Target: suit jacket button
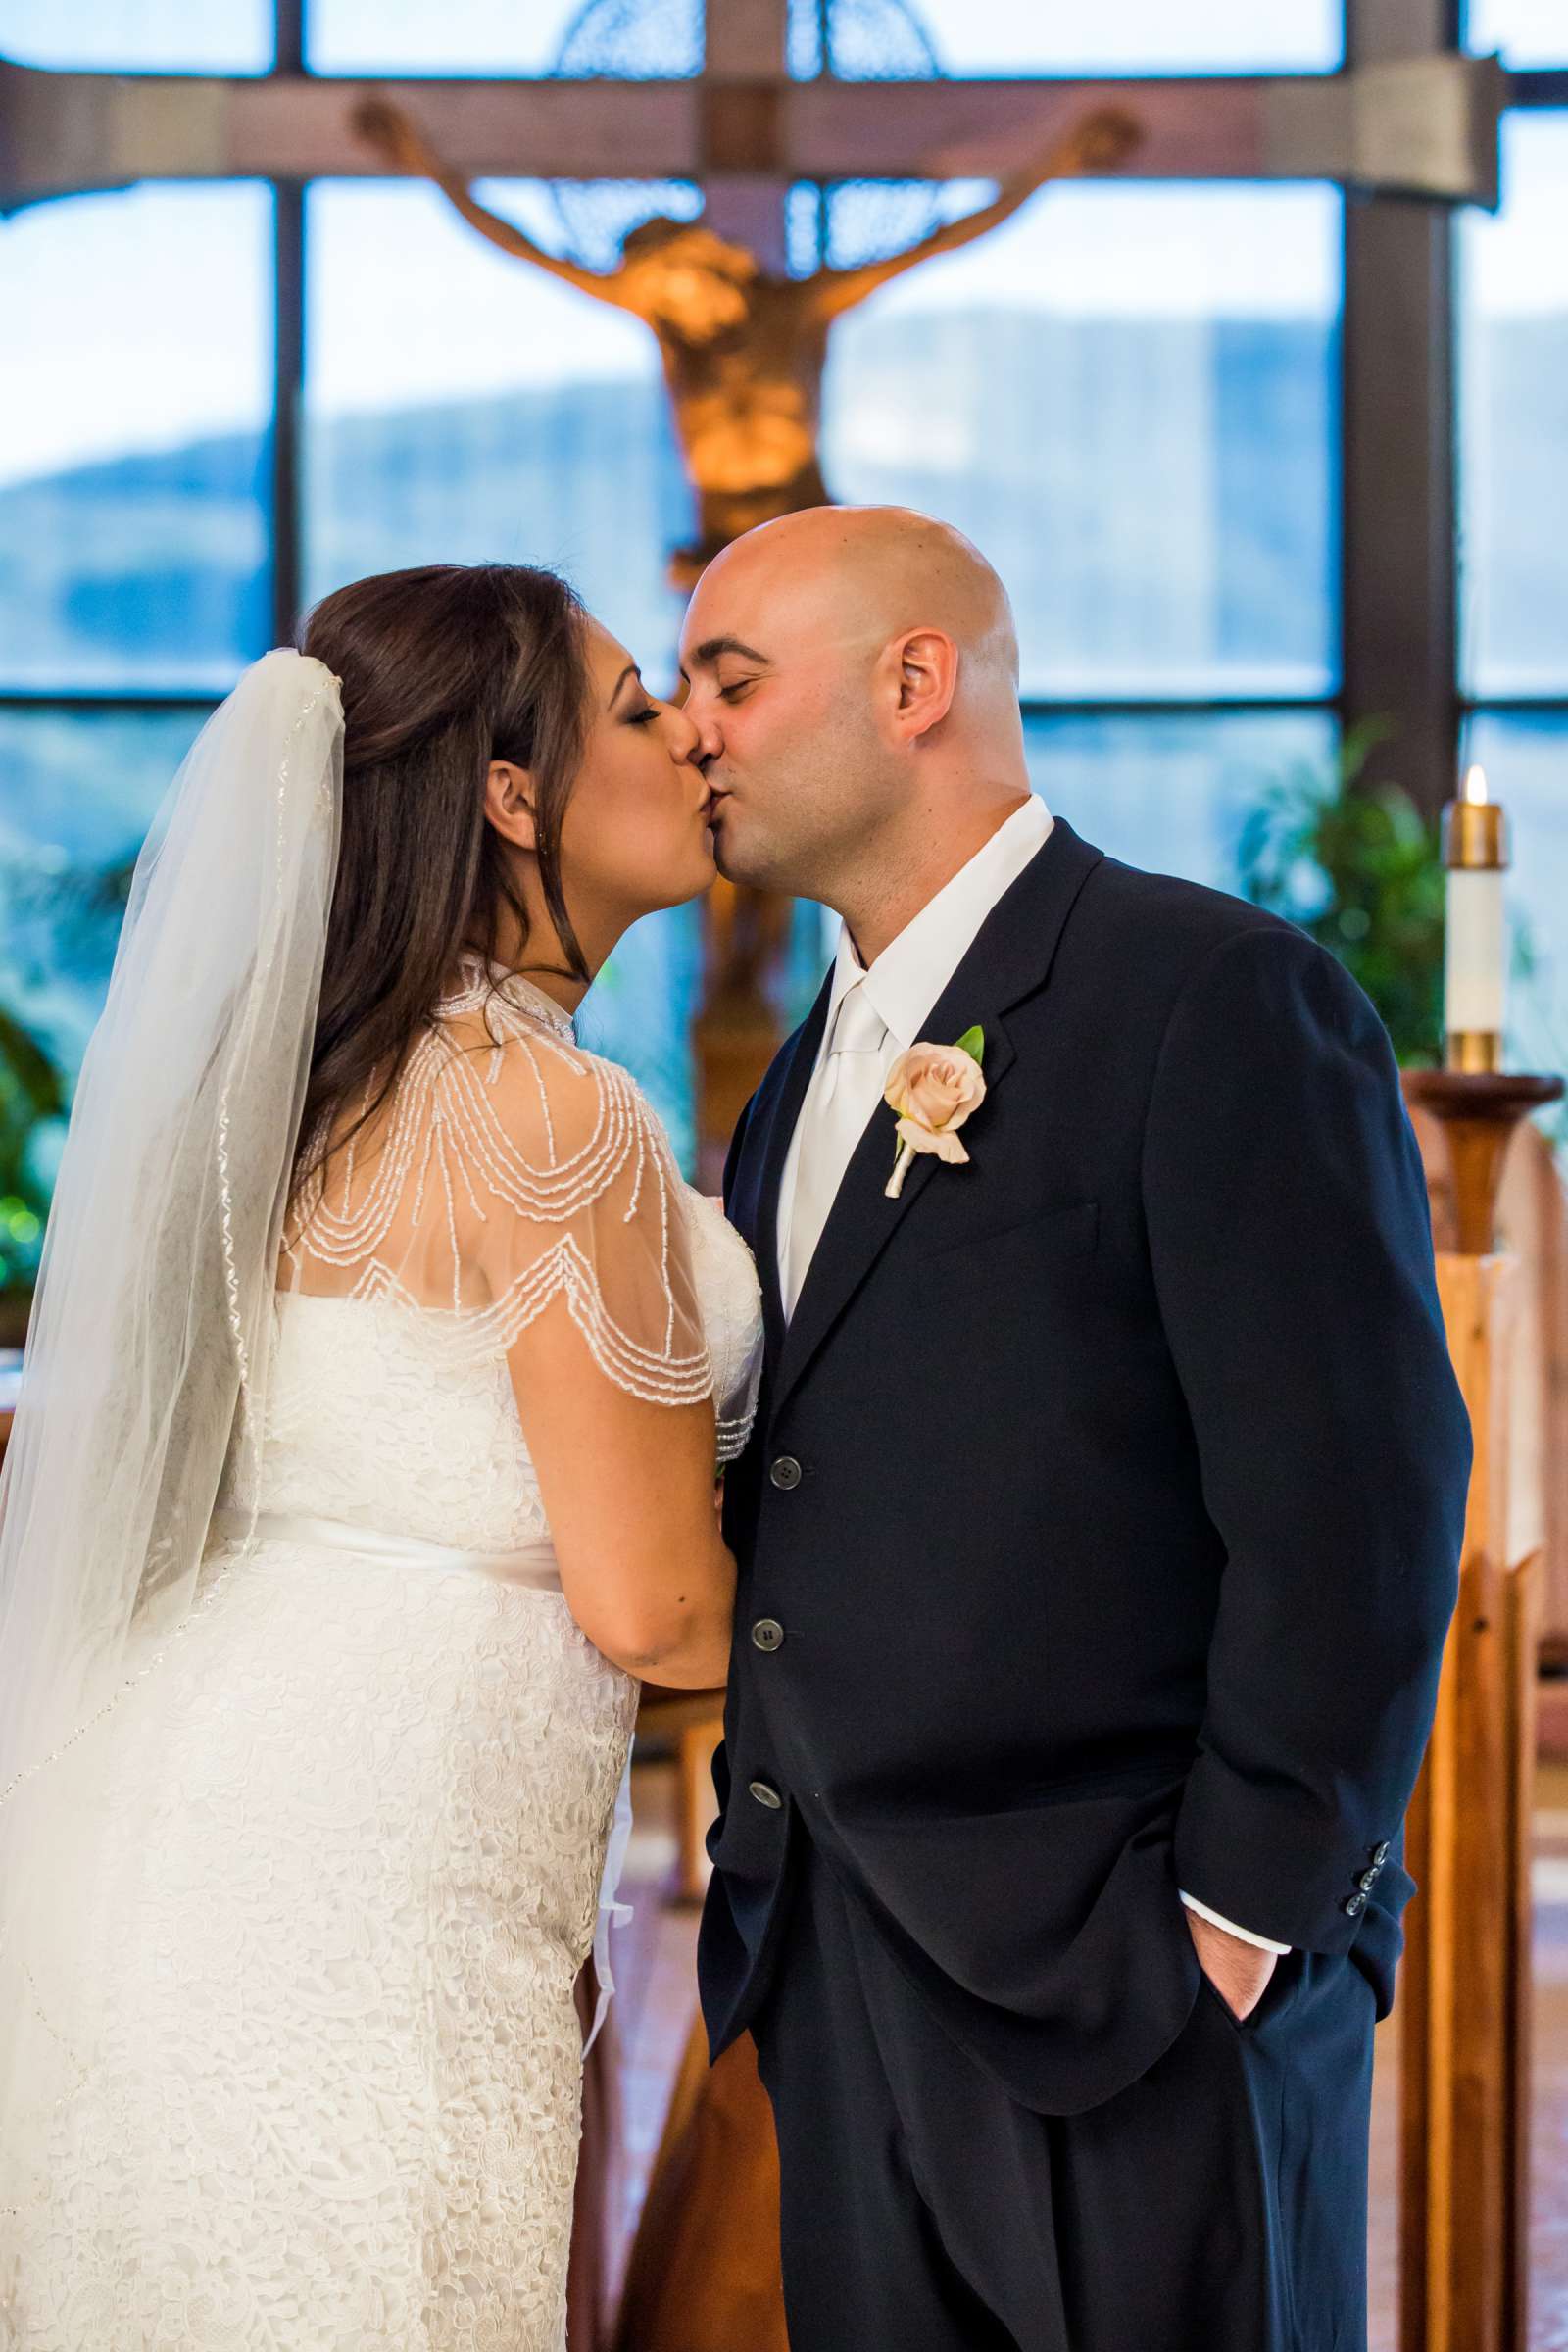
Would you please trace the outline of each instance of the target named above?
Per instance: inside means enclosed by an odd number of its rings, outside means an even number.
[[[1355,1884],[1364,1892],[1370,1893],[1374,1886],[1380,1874],[1380,1866],[1373,1865],[1358,1875]]]
[[[1377,1844],[1371,1851],[1371,1863],[1380,1869],[1386,1861],[1391,1849],[1388,1841],[1384,1841]]]
[[[1366,1906],[1366,1895],[1358,1891],[1344,1898],[1341,1907],[1344,1912],[1352,1917],[1358,1917]]]
[[[752,1630],[752,1641],[758,1649],[764,1652],[774,1652],[780,1648],[784,1641],[784,1629],[776,1619],[765,1617],[756,1622]]]
[[[785,1454],[772,1462],[769,1474],[772,1485],[778,1489],[788,1491],[796,1488],[801,1484],[803,1473],[799,1460]]]
[[[760,1779],[750,1782],[750,1792],[759,1803],[771,1810],[781,1809],[783,1800],[778,1791],[768,1783]]]

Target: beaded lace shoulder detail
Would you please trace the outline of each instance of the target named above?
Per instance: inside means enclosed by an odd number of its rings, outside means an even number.
[[[284,1228],[280,1289],[361,1298],[422,1313],[438,1345],[465,1361],[508,1351],[536,1317],[561,1297],[601,1371],[627,1392],[670,1405],[700,1400],[712,1394],[713,1374],[693,1269],[681,1180],[663,1128],[628,1071],[578,1047],[567,1014],[516,973],[491,987],[477,958],[465,965],[464,986],[440,1003],[374,1121],[302,1184]]]

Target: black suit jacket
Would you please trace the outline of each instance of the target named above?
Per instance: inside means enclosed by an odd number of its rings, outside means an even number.
[[[725,1200],[762,1269],[768,1338],[756,1435],[728,1481],[725,1525],[741,1573],[700,1972],[715,2052],[757,2012],[800,1838],[841,1872],[956,2037],[1043,2113],[1092,2106],[1146,2072],[1186,2024],[1199,1977],[1177,1887],[1261,1934],[1324,1954],[1352,1950],[1387,2006],[1409,1882],[1397,1860],[1399,1828],[1428,1733],[1455,1585],[1471,1446],[1436,1299],[1426,1190],[1386,1032],[1345,969],[1299,931],[1231,898],[1118,864],[1061,822],[994,910],[921,1033],[946,1043],[982,1024],[988,1096],[964,1131],[969,1166],[917,1159],[893,1202],[894,1114],[879,1105],[850,1164],[787,1330],[780,1309],[775,1229],[780,1174],[826,1018],[828,985],[753,1098],[731,1152]]]

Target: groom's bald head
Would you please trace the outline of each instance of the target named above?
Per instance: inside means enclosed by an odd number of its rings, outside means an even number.
[[[737,540],[709,566],[694,595],[683,641],[700,646],[710,633],[707,620],[750,619],[786,645],[805,637],[823,647],[877,646],[923,625],[950,635],[968,668],[1000,669],[1016,689],[1017,650],[1009,601],[998,573],[972,543],[951,525],[904,508],[813,508],[761,525]]]
[[[1007,594],[992,565],[960,532],[930,517],[900,508],[819,509],[780,518],[744,535],[710,564],[694,592],[682,635],[682,667],[710,779],[720,794],[715,833],[721,869],[733,878],[839,902],[844,874],[909,826],[962,824],[973,806],[1025,790],[1017,695],[1017,642]]]

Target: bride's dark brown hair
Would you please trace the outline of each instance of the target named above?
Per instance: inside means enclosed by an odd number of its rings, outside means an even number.
[[[295,643],[340,677],[345,723],[341,840],[296,1175],[303,1172],[313,1142],[331,1135],[335,1150],[378,1110],[466,947],[494,959],[508,907],[526,941],[529,914],[509,874],[501,841],[484,814],[485,774],[492,760],[512,761],[531,773],[540,885],[572,977],[590,979],[562,893],[559,851],[563,817],[582,758],[590,714],[585,612],[570,586],[550,570],[523,564],[426,565],[367,577],[328,594],[302,619]],[[338,1127],[345,1104],[363,1095],[364,1106],[348,1128]]]

